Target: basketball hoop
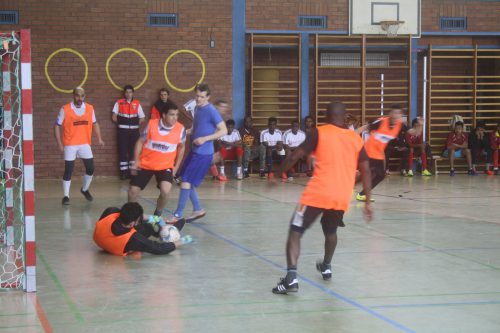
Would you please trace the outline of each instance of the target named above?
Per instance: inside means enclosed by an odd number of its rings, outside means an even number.
[[[393,37],[397,36],[397,33],[401,25],[405,23],[405,21],[380,21],[380,26],[382,30],[382,31],[386,32],[387,36],[389,37]]]

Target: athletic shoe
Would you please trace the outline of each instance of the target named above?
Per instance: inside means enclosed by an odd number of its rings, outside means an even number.
[[[205,216],[206,215],[206,211],[202,209],[203,210],[192,212],[194,213],[187,218],[186,217],[186,222],[189,223],[199,219]]]
[[[266,177],[265,172],[264,170],[260,170],[259,173],[259,175],[261,178],[265,178]]]
[[[294,179],[294,177],[293,176],[289,176],[288,179],[288,181],[293,181]]]
[[[478,174],[475,170],[471,169],[469,169],[467,174],[473,176],[477,176]]]
[[[407,176],[409,177],[413,177],[413,175],[414,175],[412,170],[410,170],[407,172]]]
[[[93,201],[93,197],[92,196],[88,190],[87,191],[83,191],[83,188],[79,191],[83,194],[87,201]]]
[[[270,180],[274,180],[275,178],[274,173],[273,172],[269,172],[268,175],[268,179]]]
[[[450,176],[455,176],[455,170],[450,170]]]
[[[497,169],[495,169],[494,172],[495,175],[499,175],[499,170]]]
[[[241,173],[237,173],[236,178],[236,179],[241,180],[243,179],[243,174]]]
[[[325,266],[327,265],[324,265],[322,260],[318,260],[316,264],[316,266],[317,270],[321,273],[324,280],[330,280],[332,276],[331,265]],[[329,266],[331,267],[328,267]]]
[[[357,193],[356,198],[357,202],[358,201],[366,202],[367,198],[366,200],[366,195],[362,195],[359,193]],[[374,202],[375,201],[374,199],[370,199],[370,202]]]
[[[494,174],[493,171],[489,170],[485,170],[485,174],[488,175],[493,175]]]
[[[250,176],[249,172],[247,171],[245,171],[244,174],[244,178],[249,178]]]
[[[178,229],[179,233],[183,228],[186,222],[187,222],[186,219],[182,218],[181,217],[178,221],[173,224],[173,226],[174,226]]]
[[[422,171],[422,176],[432,176],[432,173],[431,173],[426,169]]]
[[[174,224],[176,223],[182,219],[183,218],[175,215],[173,215],[169,217],[164,219],[165,223],[170,224],[176,225]]]
[[[64,196],[62,200],[62,205],[70,205],[70,200],[68,196]]]
[[[288,178],[287,174],[284,172],[282,173],[281,174],[281,179],[284,181],[286,181]]]
[[[220,175],[216,176],[217,177],[215,178],[221,182],[226,182],[228,181],[227,177],[223,174],[218,174]]]
[[[407,175],[407,173],[405,169],[402,169],[401,172],[401,176],[406,177]]]
[[[313,172],[311,171],[307,171],[306,173],[307,177],[311,178],[313,176]]]
[[[289,284],[286,283],[286,279],[285,278],[281,278],[276,287],[273,288],[272,291],[275,294],[286,294],[289,292],[297,292],[299,287],[297,278],[295,279]]]
[[[388,169],[386,169],[385,174],[386,176],[390,176],[390,170]]]

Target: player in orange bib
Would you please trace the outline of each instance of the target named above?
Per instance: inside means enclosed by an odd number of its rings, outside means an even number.
[[[402,120],[402,108],[398,105],[393,105],[388,117],[381,117],[368,125],[369,137],[365,144],[366,152],[369,158],[372,180],[372,189],[380,183],[385,177],[385,150],[390,141],[395,140],[403,129],[404,133],[408,130]],[[367,201],[364,190],[356,195],[356,199],[359,201]]]
[[[63,179],[63,189],[64,195],[62,201],[62,205],[70,205],[70,194],[71,178],[76,158],[79,157],[83,161],[85,168],[85,173],[81,192],[89,202],[93,200],[93,198],[89,191],[89,188],[93,177],[94,167],[93,156],[91,146],[92,128],[95,131],[99,144],[104,145],[101,135],[100,127],[97,123],[93,106],[84,102],[85,96],[84,88],[76,87],[73,91],[73,102],[67,104],[62,107],[59,113],[54,130],[55,137],[60,151],[64,153],[65,167]]]
[[[160,220],[143,214],[143,207],[137,203],[126,203],[120,209],[116,207],[108,207],[102,214],[100,218],[96,223],[93,236],[94,242],[102,249],[109,253],[119,256],[125,256],[130,253],[135,252],[147,252],[153,254],[168,254],[183,245],[191,243],[193,241],[191,236],[187,235],[173,242],[156,241],[149,238],[151,237],[160,238]],[[185,221],[181,220],[175,225],[179,231],[183,228]]]
[[[363,142],[359,135],[349,129],[345,125],[345,106],[341,103],[336,102],[329,104],[327,110],[327,125],[320,126],[309,134],[304,142],[282,163],[281,170],[286,170],[296,163],[302,157],[314,152],[316,161],[313,178],[309,181],[291,220],[286,248],[287,260],[287,274],[271,292],[278,294],[285,294],[298,291],[297,264],[300,253],[300,241],[303,234],[313,223],[320,214],[322,227],[325,238],[325,247],[324,258],[318,261],[316,266],[325,280],[331,279],[331,262],[337,243],[337,227],[344,227],[343,218],[344,213],[348,210],[354,184],[357,167],[360,169],[364,190],[368,198],[370,197],[371,180],[368,157],[363,146]],[[368,200],[365,204],[364,213],[366,220],[370,223],[372,216],[371,204]]]
[[[140,191],[144,189],[153,175],[155,176],[160,189],[160,194],[157,200],[157,204],[154,215],[160,216],[167,203],[168,195],[171,189],[173,180],[173,176],[179,167],[183,157],[185,147],[186,131],[183,125],[177,121],[179,112],[177,105],[171,102],[167,102],[165,106],[160,109],[161,119],[150,119],[142,135],[137,141],[134,153],[135,164],[132,168],[132,177],[128,194],[128,202],[136,202]]]

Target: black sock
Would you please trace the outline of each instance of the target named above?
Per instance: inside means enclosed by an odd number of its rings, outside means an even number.
[[[331,271],[331,263],[327,263],[323,262],[322,265],[323,266],[323,270],[330,269]]]
[[[288,267],[287,270],[287,274],[285,278],[285,280],[288,284],[294,280],[297,276],[297,268],[295,267]]]
[[[156,209],[155,210],[153,215],[157,216],[161,216],[162,212]]]

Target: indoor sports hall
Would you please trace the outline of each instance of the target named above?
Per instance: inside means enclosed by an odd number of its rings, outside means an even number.
[[[0,332],[500,332],[500,178],[498,174],[500,132],[500,1],[487,0],[308,0],[302,1],[216,0],[205,3],[173,0],[121,1],[45,1],[7,0],[0,2],[0,132]],[[296,220],[304,221],[304,194],[339,165],[351,166],[343,169],[353,187],[341,228],[335,229],[337,243],[330,266],[325,258],[327,230],[319,218],[301,236],[298,264],[291,264],[293,232],[304,231]],[[339,138],[354,136],[361,148],[325,168],[323,155],[340,147],[337,142],[324,149],[326,128],[340,127]],[[199,186],[188,167],[204,144],[213,163],[197,161],[202,179]],[[132,248],[144,227],[154,231],[148,239],[162,254]],[[362,179],[369,162],[374,186],[370,196],[354,178],[356,172]],[[373,139],[381,150],[382,178],[374,182]],[[345,124],[334,123],[332,101],[345,105]],[[199,142],[200,120],[213,123],[212,138]],[[337,198],[342,186],[326,184],[316,195]],[[146,216],[126,220],[129,202],[137,202]],[[199,114],[208,107],[216,113],[208,120]],[[304,135],[297,144],[287,138],[298,136],[294,126]],[[372,208],[373,220],[366,221],[368,207]],[[104,242],[109,238],[116,239],[110,248]],[[148,165],[148,155],[159,159]],[[292,169],[282,167],[293,159]],[[128,237],[118,237],[118,227]],[[108,222],[105,233],[98,228]]]

